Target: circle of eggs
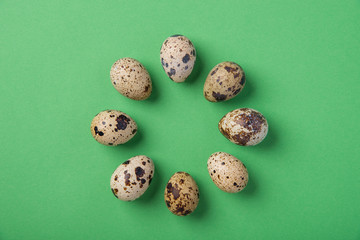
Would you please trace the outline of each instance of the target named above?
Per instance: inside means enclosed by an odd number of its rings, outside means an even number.
[[[135,136],[137,129],[137,125],[135,121],[131,117],[125,113],[117,110],[107,110],[99,113],[94,117],[91,123],[90,129],[91,133],[95,140],[102,144],[110,146],[114,146],[125,143]]]
[[[253,109],[247,108],[239,108],[241,109],[236,109],[226,114],[219,122],[218,127],[221,133],[229,140],[234,143],[238,145],[247,146],[251,146],[259,144],[266,136],[268,131],[268,125],[267,121],[263,115],[259,112]]]
[[[162,66],[169,78],[175,82],[184,82],[191,73],[194,67],[196,59],[196,53],[195,48],[191,41],[186,37],[182,35],[173,35],[166,39],[163,43],[160,52],[160,58]]]
[[[120,165],[111,176],[110,185],[112,192],[116,198],[125,201],[132,201],[142,196],[150,185],[155,170],[153,161],[145,155],[140,155],[131,158]],[[241,108],[232,111],[225,115],[219,122],[218,126],[220,131],[227,139],[236,144],[246,146],[256,145],[266,137],[268,130],[267,121],[261,113],[253,109]],[[149,74],[145,67],[138,61],[132,58],[121,58],[114,63],[110,70],[110,79],[115,89],[125,97],[135,100],[146,100],[152,93],[152,82]],[[175,82],[184,82],[192,72],[196,61],[196,51],[194,45],[188,38],[182,35],[172,35],[163,42],[160,52],[160,60],[163,68],[168,77]],[[204,97],[211,102],[227,101],[237,96],[245,86],[245,74],[241,66],[236,63],[227,61],[217,64],[209,73],[206,79],[203,90]],[[93,119],[91,125],[91,132],[96,141],[105,145],[114,146],[125,143],[131,139],[137,133],[137,123],[128,115],[118,110],[108,110],[99,113]],[[216,152],[208,158],[207,166],[210,177],[217,187],[223,191],[233,193],[241,191],[246,187],[249,177],[245,165],[233,155],[223,152]],[[185,216],[191,213],[196,209],[199,202],[199,189],[194,179],[187,172],[177,172],[169,180],[165,188],[164,197],[166,205],[173,214],[180,216]]]
[[[144,155],[140,155],[131,158],[126,161],[119,166],[114,172],[111,177],[110,182],[110,186],[113,193],[115,197],[121,200],[126,201],[132,201],[138,198],[145,193],[149,186],[152,180],[153,176],[155,170],[153,161],[148,157]]]
[[[124,96],[134,100],[144,100],[148,98],[151,94],[152,90],[152,82],[149,74],[145,67],[141,63],[135,59],[131,58],[121,58],[114,63],[111,68],[110,73],[110,78],[113,85],[118,92]]]
[[[209,157],[207,164],[208,171],[210,176],[212,180],[218,188],[225,192],[231,193],[235,193],[240,191],[244,189],[248,182],[249,177],[248,176],[248,172],[244,164],[238,159],[232,155],[224,152],[216,152]]]

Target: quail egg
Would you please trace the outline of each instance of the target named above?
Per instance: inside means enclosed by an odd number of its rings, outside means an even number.
[[[250,146],[259,144],[266,136],[268,131],[268,125],[267,121],[263,115],[259,112],[253,109],[247,108],[241,108],[232,111],[225,115],[219,122],[218,126],[220,131],[227,139],[236,144],[244,146]]]
[[[206,99],[211,102],[216,102],[225,101],[233,98],[239,94],[244,87],[245,83],[245,74],[242,68],[237,64],[233,62],[223,62],[218,64],[211,70],[206,79],[204,86],[204,90],[203,92]]]
[[[90,129],[91,133],[95,140],[102,144],[110,146],[114,146],[128,142],[132,138],[133,138],[137,131],[137,125],[135,121],[128,115],[123,112],[116,110],[107,110],[101,112],[94,117],[91,123]]]
[[[181,216],[185,216],[193,212],[196,208],[198,204],[199,200],[199,190],[197,185],[194,179],[188,173],[184,172],[176,172],[170,179],[167,183],[164,195],[166,205],[171,212],[176,215]]]
[[[242,162],[232,155],[224,152],[216,152],[209,157],[207,164],[209,174],[212,180],[219,189],[226,192],[233,193],[238,192],[242,190],[246,187],[249,178],[248,176],[248,172],[245,166]]]
[[[162,45],[160,52],[160,58],[162,66],[169,78],[175,82],[184,82],[191,73],[194,67],[196,59],[196,53],[195,48],[192,42],[186,37],[182,35],[173,35],[166,39]]]
[[[144,155],[140,155],[131,158],[126,161],[119,166],[114,172],[111,177],[110,182],[110,186],[113,193],[115,197],[121,200],[126,201],[132,201],[138,198],[145,193],[149,186],[152,180],[154,173],[154,164],[152,160],[148,157]]]
[[[145,67],[141,63],[135,59],[126,57],[118,60],[112,65],[110,72],[110,78],[113,85],[118,92],[124,96],[134,100],[144,100],[148,98],[151,94],[152,90],[152,82],[149,74]]]

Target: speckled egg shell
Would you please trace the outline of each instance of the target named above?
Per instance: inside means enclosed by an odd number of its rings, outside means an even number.
[[[238,95],[243,88],[245,84],[245,74],[242,68],[237,64],[233,62],[223,62],[218,64],[211,70],[206,79],[203,92],[205,97],[208,101],[215,102],[225,101],[233,98]]]
[[[248,172],[245,166],[242,162],[232,155],[224,152],[216,152],[209,157],[207,164],[209,174],[212,180],[219,189],[226,192],[233,193],[238,192],[242,190],[246,187],[249,178],[248,176]]]
[[[170,79],[176,82],[184,82],[191,73],[193,69],[196,59],[196,52],[194,46],[190,40],[186,37],[182,35],[173,35],[165,40],[161,47],[160,54],[160,59],[164,70]]]
[[[114,63],[111,68],[110,73],[110,78],[112,83],[116,90],[124,96],[136,100],[144,100],[148,98],[151,94],[152,90],[152,82],[149,74],[145,67],[138,61],[132,58],[121,58]]]
[[[172,176],[167,184],[164,196],[166,205],[170,211],[176,215],[181,216],[185,216],[193,212],[196,208],[198,204],[199,200],[199,190],[197,185],[193,178],[188,173],[182,172],[177,172]]]
[[[241,108],[232,111],[225,115],[219,122],[218,126],[221,133],[228,139],[232,142],[239,145],[246,146],[250,146],[255,145],[259,143],[266,137],[268,130],[268,125],[267,121],[263,115],[259,112],[253,109],[245,108]]]
[[[91,133],[95,140],[102,144],[110,146],[114,146],[125,143],[135,136],[137,129],[137,125],[135,121],[128,115],[120,111],[114,110],[106,110],[108,111],[103,111],[96,115],[93,119],[90,127]]]
[[[119,166],[114,172],[111,177],[110,182],[110,186],[113,193],[115,197],[121,200],[126,201],[132,201],[138,198],[145,193],[149,186],[153,177],[154,171],[154,165],[152,160],[148,157],[143,155],[139,155],[131,158],[126,161]]]

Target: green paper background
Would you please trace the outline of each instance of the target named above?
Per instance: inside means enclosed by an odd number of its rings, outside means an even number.
[[[360,32],[360,1],[343,1],[284,1],[192,1],[115,1],[44,1],[2,0],[0,4],[0,73],[1,85],[0,130],[0,239],[278,239],[360,239],[360,158],[359,154]],[[153,159],[156,166],[155,177],[149,189],[139,200],[132,202],[121,202],[112,195],[109,185],[110,176],[117,166],[130,157],[144,153]],[[249,107],[259,110],[267,117],[270,132],[264,142],[255,147],[242,147],[231,143],[220,134],[217,128],[218,120],[228,112],[239,107]],[[151,75],[154,87],[152,97],[145,101],[138,102],[125,98],[114,89],[108,76],[111,64],[121,57],[133,57],[143,63]],[[159,50],[163,41],[169,36],[178,33],[184,34],[191,39],[197,50],[198,58],[194,72],[185,83],[177,84],[168,79],[160,64]],[[104,109],[117,109],[126,112],[137,121],[139,128],[138,135],[127,144],[116,147],[109,147],[98,144],[91,136],[89,127],[93,116]],[[237,62],[243,67],[247,77],[246,86],[239,96],[227,102],[209,103],[202,95],[203,84],[210,69],[218,63],[227,60]],[[246,190],[237,194],[229,194],[221,191],[212,183],[206,168],[207,158],[215,151],[224,151],[233,154],[245,163],[249,171],[250,180]],[[199,184],[200,200],[197,210],[189,217],[178,217],[170,213],[164,204],[163,193],[166,183],[173,173],[179,170],[189,172]]]

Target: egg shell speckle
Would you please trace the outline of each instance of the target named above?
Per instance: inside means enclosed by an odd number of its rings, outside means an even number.
[[[203,92],[204,96],[208,101],[215,102],[225,101],[233,98],[239,94],[245,85],[245,74],[242,68],[237,64],[233,62],[223,62],[218,64],[211,70],[206,79]]]
[[[134,100],[144,100],[148,98],[151,94],[152,90],[152,82],[149,74],[145,67],[141,63],[135,59],[131,58],[121,58],[114,63],[111,68],[110,73],[110,78],[113,85],[118,92],[124,96]]]
[[[114,172],[111,177],[110,182],[110,186],[114,196],[121,200],[126,201],[132,201],[138,198],[145,193],[149,186],[152,180],[155,170],[153,161],[148,157],[143,155],[139,155],[131,158],[126,161],[119,166]]]
[[[221,133],[228,139],[232,142],[239,145],[246,146],[252,146],[258,144],[266,137],[268,130],[268,125],[267,121],[263,115],[259,112],[253,109],[247,108],[241,108],[232,111],[225,115],[219,122],[218,126]]]
[[[182,35],[173,35],[165,40],[161,47],[160,54],[160,60],[163,68],[169,78],[175,82],[184,82],[191,73],[194,67],[196,59],[196,53],[195,48],[192,42],[186,37]]]
[[[248,182],[249,177],[248,176],[248,172],[244,164],[238,159],[232,155],[224,152],[216,152],[209,157],[207,164],[209,174],[212,180],[218,188],[225,192],[231,193],[235,193],[243,190],[246,186]]]
[[[125,143],[135,136],[138,128],[136,123],[130,116],[123,112],[116,110],[106,110],[108,111],[103,111],[96,115],[93,119],[90,127],[91,133],[95,140],[102,144],[110,146],[114,146]]]
[[[199,190],[197,185],[194,179],[188,173],[182,172],[176,172],[170,179],[165,189],[164,197],[166,205],[170,211],[176,215],[181,216],[185,216],[193,212],[196,208],[198,204],[199,200]]]

